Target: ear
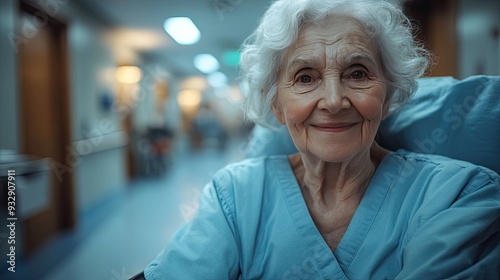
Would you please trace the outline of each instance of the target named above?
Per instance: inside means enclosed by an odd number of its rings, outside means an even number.
[[[283,112],[282,107],[277,98],[278,97],[275,97],[272,103],[271,108],[276,118],[280,124],[285,125],[285,118]]]

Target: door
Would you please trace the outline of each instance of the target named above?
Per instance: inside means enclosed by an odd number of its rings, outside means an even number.
[[[454,76],[456,79],[458,72],[458,55],[457,46],[458,42],[456,28],[457,5],[458,1],[452,0],[442,0],[438,1],[432,0],[415,0],[405,2],[404,7],[404,11],[407,16],[412,19],[412,23],[417,26],[418,30],[417,37],[420,41],[424,42],[426,48],[432,52],[435,60],[435,65],[430,65],[430,70],[426,75],[433,76]]]
[[[28,3],[21,0],[19,17],[21,30],[31,30],[30,37],[19,46],[18,60],[20,104],[21,134],[21,145],[22,153],[52,159],[52,167],[64,164],[71,143],[68,79],[66,31],[65,25],[57,21]],[[62,172],[53,167],[49,188],[50,207],[23,221],[23,249],[28,255],[61,230],[74,228],[76,222],[72,172]]]

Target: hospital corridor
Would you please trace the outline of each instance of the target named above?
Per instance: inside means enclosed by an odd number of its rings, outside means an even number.
[[[159,252],[158,248],[163,248],[174,233],[195,214],[204,185],[210,181],[212,175],[225,165],[242,159],[244,155],[244,147],[240,141],[234,141],[224,150],[208,147],[195,151],[183,150],[176,158],[166,174],[152,178],[133,180],[122,187],[126,190],[113,193],[95,203],[90,210],[81,214],[79,227],[74,231],[62,234],[51,241],[48,245],[41,249],[28,260],[19,264],[19,268],[14,277],[2,272],[2,279],[128,279],[141,271]]]

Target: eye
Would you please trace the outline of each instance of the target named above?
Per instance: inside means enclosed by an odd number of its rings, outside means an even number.
[[[322,76],[318,70],[310,68],[300,69],[294,76],[293,79],[293,88],[296,93],[304,93],[309,92],[316,89],[319,84],[320,86]]]
[[[367,76],[366,72],[360,70],[356,70],[354,71],[350,74],[350,78],[357,80],[365,78]]]
[[[313,82],[313,78],[311,76],[307,75],[303,75],[298,78],[298,82],[305,84],[309,84],[309,83]]]

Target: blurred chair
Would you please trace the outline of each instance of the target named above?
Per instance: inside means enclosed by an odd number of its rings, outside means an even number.
[[[172,151],[173,133],[171,130],[165,127],[148,127],[144,132],[135,139],[135,152],[138,164],[138,173],[143,176],[159,176],[165,173],[167,169]]]
[[[144,274],[145,273],[141,272],[131,278],[128,280],[145,280]]]

